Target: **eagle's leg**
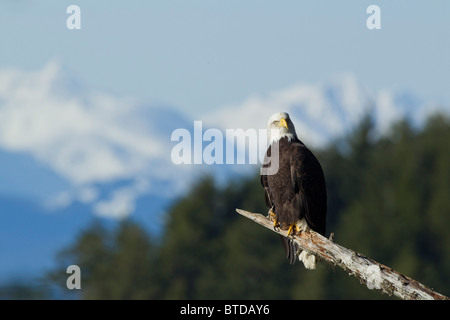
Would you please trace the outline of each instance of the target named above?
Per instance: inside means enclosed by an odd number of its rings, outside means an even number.
[[[273,212],[273,208],[274,207],[270,208],[268,213],[268,217],[270,221],[273,221],[273,226],[275,230],[279,225],[278,220],[275,213]]]
[[[298,223],[294,223],[292,224],[291,224],[287,232],[287,234],[288,238],[291,234],[294,235],[298,233],[302,230],[297,224]]]
[[[268,213],[267,218],[271,221],[273,221],[276,217],[275,213],[273,211],[274,206],[272,206],[268,211]]]
[[[273,224],[273,228],[276,229],[279,227],[279,223],[277,218],[275,216]]]

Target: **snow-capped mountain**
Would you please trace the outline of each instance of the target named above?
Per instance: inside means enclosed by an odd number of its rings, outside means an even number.
[[[32,158],[45,171],[51,172],[60,180],[55,189],[47,188],[46,194],[41,194],[46,205],[53,207],[65,206],[76,200],[92,204],[94,212],[103,215],[119,216],[132,211],[134,199],[155,189],[162,192],[160,182],[169,179],[168,175],[172,171],[170,159],[170,132],[176,128],[190,125],[184,116],[168,108],[157,106],[150,106],[128,99],[121,99],[105,93],[88,90],[71,78],[58,62],[50,62],[41,70],[30,72],[19,70],[4,70],[0,72],[0,151]],[[111,192],[106,198],[101,199],[99,185],[109,184],[119,180],[128,180],[129,184]],[[25,187],[34,194],[37,187],[47,182],[30,180],[34,176],[28,172]],[[25,179],[21,173],[21,169],[17,166],[13,177],[10,177],[8,186],[19,180]],[[0,168],[0,176],[8,174],[5,170]]]
[[[348,75],[317,84],[298,84],[262,95],[253,95],[240,103],[217,108],[199,119],[191,115],[185,115],[170,107],[143,103],[131,98],[121,98],[107,93],[87,89],[57,62],[51,61],[40,70],[30,71],[14,69],[0,70],[0,175],[3,181],[0,192],[19,193],[24,197],[36,197],[49,208],[65,207],[76,201],[90,205],[94,213],[103,216],[120,217],[133,213],[136,199],[145,195],[168,196],[177,194],[186,188],[198,172],[205,170],[205,165],[175,165],[171,160],[171,150],[177,142],[171,141],[171,134],[176,129],[182,128],[194,135],[193,120],[203,120],[203,132],[208,128],[217,128],[221,130],[242,128],[264,129],[268,118],[273,112],[286,111],[290,113],[300,138],[314,147],[322,146],[332,139],[343,135],[353,128],[366,113],[372,115],[380,135],[395,121],[407,116],[417,125],[439,106],[425,101],[410,93],[382,91],[374,92],[363,86],[353,76]],[[222,166],[217,172],[228,172],[228,167]],[[255,166],[240,167],[241,172]],[[201,141],[203,149],[208,145],[207,141]],[[237,167],[229,166],[231,172]],[[117,188],[105,187],[112,184]]]
[[[224,128],[265,128],[267,119],[275,112],[284,111],[288,112],[293,120],[298,136],[306,143],[315,147],[322,147],[333,139],[344,135],[354,128],[366,114],[373,118],[378,134],[384,134],[394,122],[406,117],[416,125],[420,125],[429,114],[438,111],[449,113],[450,107],[423,100],[412,93],[404,92],[392,92],[388,90],[372,91],[360,84],[353,75],[346,75],[339,78],[335,78],[319,84],[301,83],[261,95],[253,95],[242,102],[231,105],[225,105],[204,118],[209,125]]]

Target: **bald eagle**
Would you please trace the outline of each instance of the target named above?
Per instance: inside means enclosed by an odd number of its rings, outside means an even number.
[[[261,172],[261,183],[264,188],[266,204],[269,209],[269,216],[274,223],[274,228],[281,228],[288,231],[288,235],[311,229],[325,236],[326,224],[327,199],[325,179],[322,168],[316,157],[297,137],[293,123],[286,112],[274,113],[269,119],[267,125],[269,133],[269,146],[266,152],[265,159]],[[291,264],[295,263],[297,256],[307,269],[315,269],[316,264],[315,256],[304,251],[299,253],[296,245],[291,239],[281,236],[287,257]],[[270,166],[277,166],[273,172],[265,171]],[[276,151],[278,151],[278,156],[274,157]]]

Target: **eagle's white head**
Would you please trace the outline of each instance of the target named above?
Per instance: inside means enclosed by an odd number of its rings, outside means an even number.
[[[268,132],[269,136],[269,144],[279,141],[282,137],[287,137],[289,141],[297,137],[296,134],[294,125],[291,120],[288,113],[284,112],[279,112],[272,115],[269,119],[267,123]]]

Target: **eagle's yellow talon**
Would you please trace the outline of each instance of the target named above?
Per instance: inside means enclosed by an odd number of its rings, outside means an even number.
[[[279,227],[278,219],[277,219],[276,215],[272,210],[271,208],[269,211],[269,212],[268,216],[269,220],[273,221],[273,226],[275,230],[278,226]]]
[[[300,232],[301,230],[299,226],[295,223],[294,223],[292,224],[291,224],[287,232],[287,236],[294,235]]]
[[[289,237],[292,232],[294,228],[295,224],[294,224],[290,225],[290,226],[287,232],[287,236]]]

